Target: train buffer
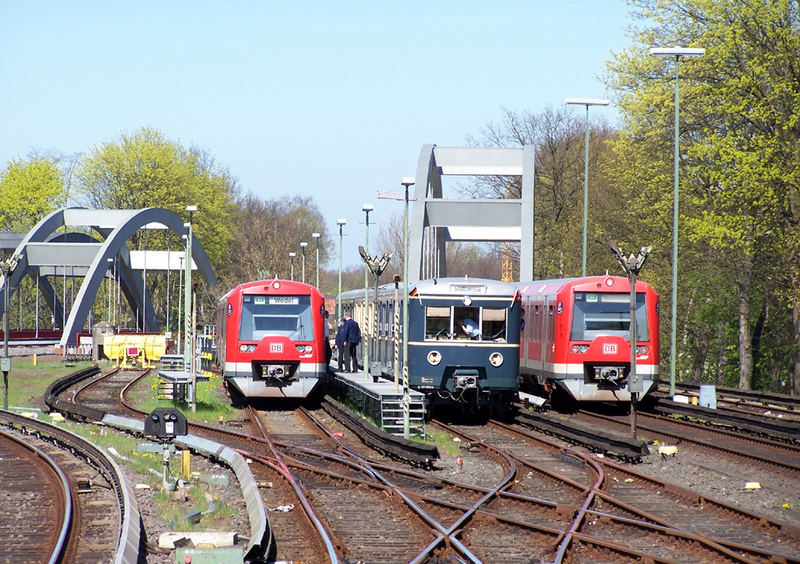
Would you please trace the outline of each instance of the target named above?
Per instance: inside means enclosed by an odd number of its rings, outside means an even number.
[[[332,384],[340,398],[344,398],[359,411],[379,423],[383,430],[394,435],[403,435],[403,394],[402,387],[387,379],[379,378],[377,382],[361,373],[336,373]],[[409,390],[410,401],[409,408],[409,431],[412,436],[425,436],[425,395],[415,390]]]

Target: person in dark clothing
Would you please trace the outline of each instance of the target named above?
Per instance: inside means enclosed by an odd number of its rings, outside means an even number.
[[[335,338],[335,345],[337,349],[338,368],[338,372],[344,372],[345,350],[345,338],[347,331],[347,326],[342,322],[337,331]]]
[[[361,340],[361,333],[359,324],[351,318],[351,314],[349,312],[345,314],[345,321],[344,325],[346,329],[344,340],[345,348],[346,352],[345,357],[345,372],[357,372],[358,364],[356,357],[356,349]]]
[[[330,332],[330,326],[328,320],[329,316],[329,312],[326,310],[324,310],[323,314],[324,332],[323,330],[325,347],[326,367],[327,372],[332,356],[332,350],[330,344],[330,340],[329,336]]]

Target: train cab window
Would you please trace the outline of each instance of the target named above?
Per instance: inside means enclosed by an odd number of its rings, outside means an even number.
[[[506,342],[506,316],[507,310],[504,308],[482,308],[481,317],[481,339],[491,341],[502,342]]]
[[[280,296],[244,295],[243,300],[239,340],[259,340],[267,336],[285,336],[294,341],[313,341],[313,327],[310,300],[310,296]]]
[[[449,339],[451,335],[451,308],[446,306],[426,306],[425,333],[425,340],[434,340]]]
[[[600,293],[576,292],[574,296],[574,302],[571,332],[570,340],[591,340],[599,336],[608,335],[617,335],[630,339],[630,297],[628,293]],[[642,341],[649,340],[645,295],[637,292],[636,302],[636,322],[637,340]]]
[[[481,338],[482,333],[480,327],[480,308],[470,307],[454,307],[454,331],[453,338],[458,339],[466,339],[477,340]]]

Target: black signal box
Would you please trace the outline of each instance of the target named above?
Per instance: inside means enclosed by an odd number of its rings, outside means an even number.
[[[166,439],[188,434],[188,426],[186,417],[176,408],[156,408],[146,417],[144,428],[145,435]]]

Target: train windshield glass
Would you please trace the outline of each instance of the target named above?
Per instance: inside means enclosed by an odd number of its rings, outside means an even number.
[[[426,306],[425,340],[488,340],[500,342],[504,342],[506,338],[506,316],[507,312],[505,308],[457,307],[440,306]]]
[[[313,341],[313,331],[310,301],[310,296],[279,296],[243,295],[242,313],[239,340],[259,340],[267,336],[285,336],[294,341]]]
[[[574,292],[574,305],[570,340],[588,341],[600,336],[617,335],[630,339],[630,295],[626,293],[606,293]],[[647,314],[644,293],[637,293],[636,300],[636,323],[637,341],[644,341],[649,340],[647,321]]]

